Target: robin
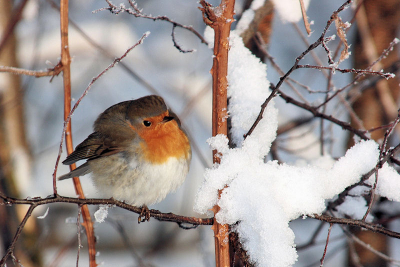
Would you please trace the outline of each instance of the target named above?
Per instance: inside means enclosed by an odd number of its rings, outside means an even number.
[[[159,202],[165,198],[167,194],[175,190],[183,183],[188,172],[191,158],[191,148],[189,140],[181,126],[180,121],[174,112],[168,109],[162,97],[154,95],[150,95],[135,100],[118,103],[110,107],[100,114],[93,126],[94,130],[62,163],[66,165],[70,165],[80,160],[87,160],[84,164],[72,171],[58,178],[58,180],[62,180],[91,173],[94,184],[104,197],[111,197],[135,206],[142,207],[148,211],[147,206]]]

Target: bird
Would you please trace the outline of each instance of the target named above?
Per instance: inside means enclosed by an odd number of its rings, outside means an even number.
[[[191,145],[186,132],[182,129],[180,120],[174,112],[168,108],[162,97],[155,95],[149,95],[138,99],[121,102],[110,107],[98,116],[93,125],[93,132],[82,142],[76,148],[62,163],[67,166],[82,160],[86,160],[86,162],[74,170],[59,177],[58,180],[63,180],[74,177],[81,176],[91,173],[91,177],[94,185],[103,197],[115,199],[137,207],[142,207],[142,212],[139,218],[139,223],[145,211],[147,220],[151,217],[147,206],[157,203],[164,199],[168,193],[175,191],[184,181],[188,172],[191,159]]]

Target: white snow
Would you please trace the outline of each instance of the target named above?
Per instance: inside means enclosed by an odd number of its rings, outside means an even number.
[[[96,222],[100,223],[104,222],[108,215],[108,210],[109,206],[107,205],[100,205],[98,210],[94,213],[94,216],[96,220]]]
[[[269,82],[266,77],[266,66],[245,47],[242,40],[239,36],[236,31],[232,31],[230,37],[230,47],[228,62],[228,81],[229,113],[232,119],[232,125],[233,141],[236,145],[240,146],[243,140],[243,135],[247,133],[260,111],[262,104],[269,95]],[[275,132],[277,125],[277,121],[270,123],[271,131],[265,131],[273,135],[264,141],[272,142],[275,138]],[[270,112],[274,109],[271,102]],[[270,116],[268,112],[264,115]]]
[[[273,0],[274,6],[280,17],[283,22],[291,22],[295,23],[299,21],[302,17],[302,14],[299,0]],[[310,1],[311,0],[303,0],[305,8],[307,9],[309,5]]]
[[[374,141],[361,141],[348,150],[345,155],[336,161],[327,156],[314,160],[309,165],[297,166],[279,164],[275,161],[263,162],[275,137],[278,123],[278,112],[272,100],[264,111],[263,118],[250,136],[244,140],[243,136],[249,129],[258,115],[261,105],[269,95],[269,83],[266,77],[266,67],[247,50],[237,32],[233,31],[230,38],[230,46],[228,72],[229,113],[232,120],[231,137],[238,148],[229,148],[227,137],[221,134],[208,140],[209,145],[221,154],[221,163],[205,171],[205,180],[196,197],[195,210],[200,213],[207,213],[216,204],[222,209],[216,214],[217,222],[224,224],[237,224],[234,229],[238,232],[239,237],[251,260],[258,266],[292,266],[297,260],[293,231],[289,227],[290,221],[305,215],[321,214],[326,208],[326,201],[335,197],[348,186],[358,182],[363,175],[375,167],[379,158],[379,145]],[[388,166],[379,171],[377,192],[393,199],[399,199],[400,185],[399,175]],[[348,198],[349,204],[342,204],[339,209],[342,212],[358,218],[362,217],[366,209],[366,203],[360,198]],[[358,213],[347,206],[364,207]],[[390,189],[387,183],[395,183],[399,186]],[[217,198],[219,189],[223,189],[221,196]]]
[[[250,8],[243,12],[243,13],[240,20],[238,22],[236,28],[236,33],[239,35],[241,35],[249,26],[255,15],[255,11],[263,6],[265,2],[265,0],[254,0],[251,5]]]
[[[241,18],[238,22],[236,27],[236,31],[238,35],[240,35],[247,29],[254,18],[255,14],[254,10],[250,9],[248,9],[244,12],[243,13]]]
[[[45,219],[47,216],[49,211],[49,207],[48,206],[44,214],[40,216],[37,217],[37,219]]]
[[[356,196],[352,197],[350,196],[346,196],[345,200],[342,204],[337,207],[336,207],[339,212],[341,214],[349,216],[354,219],[362,219],[366,212],[368,207],[368,204],[364,197],[360,196]],[[373,217],[369,214],[367,218],[368,222],[372,221]]]
[[[375,193],[381,196],[386,197],[390,200],[396,201],[400,202],[400,176],[394,168],[385,163],[382,168],[378,172],[378,181]],[[366,182],[372,186],[373,186],[375,182],[375,176],[373,175]]]

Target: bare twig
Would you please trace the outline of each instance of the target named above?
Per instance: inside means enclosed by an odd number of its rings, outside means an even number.
[[[301,8],[301,9],[303,20],[305,27],[306,30],[308,35],[310,35],[311,32],[310,23],[309,23],[304,2],[303,0],[299,0]]]
[[[326,33],[331,25],[334,21],[334,16],[342,11],[350,4],[352,0],[348,0],[336,10],[328,21],[321,35],[317,41],[312,44],[299,56],[295,60],[294,65],[284,74],[286,75],[281,76],[279,81],[272,91],[270,95],[261,106],[260,113],[248,132],[244,135],[244,139],[253,132],[255,128],[263,117],[263,113],[271,99],[276,96],[278,92],[281,85],[294,70],[296,70],[299,63],[309,52],[321,45],[325,46],[325,42],[327,41],[325,37]],[[329,57],[329,49],[327,52]]]
[[[139,214],[142,212],[142,208],[133,206],[117,200],[113,199],[92,199],[86,198],[86,199],[66,197],[57,195],[58,196],[50,196],[46,198],[37,197],[30,199],[24,199],[12,198],[7,196],[0,192],[0,197],[6,205],[30,205],[35,207],[47,204],[58,203],[67,203],[79,205],[107,205],[116,206],[129,211]],[[163,213],[157,210],[152,209],[148,211],[150,212],[150,217],[152,217],[159,221],[164,221],[187,224],[198,225],[212,225],[215,219],[211,218],[202,218],[190,217],[178,215],[171,213]]]
[[[209,44],[208,43],[199,32],[198,32],[191,26],[187,26],[177,22],[171,19],[166,16],[155,16],[147,15],[142,12],[143,11],[139,9],[134,1],[130,0],[129,1],[131,8],[127,8],[123,6],[118,6],[114,5],[111,1],[107,0],[105,0],[109,6],[93,11],[93,13],[98,13],[96,12],[107,10],[114,14],[118,14],[124,12],[134,16],[138,18],[142,18],[149,19],[155,21],[165,21],[171,23],[173,26],[173,31],[175,27],[179,27],[187,30],[191,32],[197,36],[200,40],[200,41],[205,44]],[[176,42],[174,38],[174,34],[172,34],[174,45]]]
[[[62,69],[62,65],[59,63],[53,68],[49,69],[46,71],[40,71],[28,70],[19,68],[4,66],[0,66],[0,72],[5,72],[12,73],[18,75],[25,75],[37,77],[41,77],[52,76],[52,77],[57,76],[61,73]]]
[[[327,249],[329,242],[331,231],[333,226],[333,222],[332,224],[331,222],[328,230],[328,234],[326,240],[326,242],[324,250],[323,255],[320,261],[321,265],[319,266],[323,266],[327,251]]]
[[[384,139],[380,147],[380,153],[379,157],[381,160],[386,153],[386,149],[388,142],[390,136],[393,132],[400,120],[400,110],[398,110],[398,115],[396,119],[392,124],[390,128],[385,132]],[[379,168],[384,164],[379,164],[381,165],[376,167],[377,169],[375,173],[375,179],[374,184],[371,189],[370,192],[370,198],[367,211],[366,212],[362,219],[364,221],[365,221],[372,208],[373,202],[374,204],[375,195],[375,191],[377,186],[378,180],[378,168]]]
[[[352,127],[348,122],[344,122],[337,119],[332,116],[324,114],[320,112],[319,112],[317,107],[313,107],[300,102],[292,98],[285,94],[280,91],[278,95],[286,101],[286,102],[291,103],[312,113],[314,117],[318,117],[323,118],[326,120],[330,121],[344,129],[349,131],[360,137],[360,138],[364,140],[368,140],[369,138],[365,133],[365,131],[359,130]]]
[[[353,226],[369,230],[373,232],[379,233],[395,238],[400,239],[400,233],[392,231],[383,227],[379,225],[374,224],[365,222],[366,221],[352,219],[344,218],[338,218],[326,215],[313,214],[315,215],[309,217],[313,218],[318,219],[318,220],[327,222],[331,224],[339,224],[344,225]]]
[[[63,68],[62,73],[63,71],[64,111],[64,120],[66,120],[71,109],[71,70],[70,66],[72,61],[69,50],[69,21],[68,17],[69,11],[69,0],[60,0],[60,22],[61,44],[61,64]],[[83,225],[86,231],[87,241],[89,253],[89,267],[97,267],[96,258],[96,246],[95,248],[96,241],[94,233],[93,223],[87,206],[83,205],[81,208],[83,217]],[[72,131],[71,121],[69,120],[64,126],[65,135],[63,135],[61,139],[65,136],[66,149],[69,155],[73,152]],[[73,177],[73,183],[76,194],[81,198],[85,198],[84,192],[82,186],[78,177]],[[55,195],[57,194],[56,179],[53,175],[53,191]],[[75,169],[77,165],[73,164],[70,167],[71,171]],[[61,157],[59,153],[57,160]]]
[[[361,69],[343,69],[331,66],[328,67],[324,66],[307,65],[309,64],[305,65],[297,65],[296,67],[297,69],[304,68],[318,69],[320,70],[325,69],[333,71],[337,71],[343,73],[354,73],[362,76],[365,75],[378,75],[386,79],[394,78],[396,76],[392,73],[386,73],[378,71],[374,71]]]
[[[172,40],[174,45],[180,52],[185,53],[191,53],[195,51],[194,49],[184,50],[178,43],[175,37],[175,30],[177,26],[176,24],[173,24],[172,33],[171,32]]]
[[[35,204],[32,204],[29,208],[24,217],[17,230],[11,243],[2,259],[0,261],[0,266],[4,266],[8,257],[13,255],[14,249],[18,240],[27,221],[32,214],[33,210],[39,205]],[[1,195],[0,198],[3,198]],[[3,195],[1,192],[0,194]]]
[[[113,60],[118,57],[117,56],[113,54],[95,41],[84,31],[80,28],[78,24],[69,18],[69,23],[87,42],[91,45],[97,49],[106,57],[111,60]],[[154,87],[124,62],[120,61],[118,65],[121,67],[138,82],[148,90],[154,94],[160,95],[156,88]],[[53,1],[55,0],[46,0],[55,10],[59,11],[59,6]]]

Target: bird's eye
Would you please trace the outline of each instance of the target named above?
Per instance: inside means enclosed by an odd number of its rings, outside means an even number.
[[[151,126],[151,122],[146,120],[144,122],[143,120],[143,124],[146,128],[147,127]]]

